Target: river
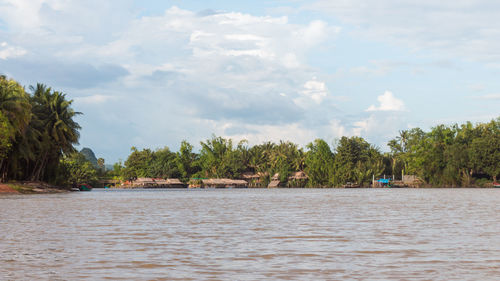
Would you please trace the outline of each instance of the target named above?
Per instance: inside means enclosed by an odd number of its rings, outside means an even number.
[[[99,190],[61,194],[27,195],[0,195],[0,280],[296,280],[498,280],[500,276],[500,189],[225,189],[210,190]]]

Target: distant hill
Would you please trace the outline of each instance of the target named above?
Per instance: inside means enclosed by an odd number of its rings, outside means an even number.
[[[95,167],[99,166],[97,164],[97,159],[93,151],[89,148],[84,148],[79,152],[82,153],[85,157],[88,161],[90,161]]]

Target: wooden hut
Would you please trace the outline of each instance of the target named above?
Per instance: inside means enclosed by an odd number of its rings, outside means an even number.
[[[245,172],[247,173],[243,173],[242,176],[243,180],[247,181],[248,183],[248,187],[261,187],[265,186],[265,179],[268,175],[267,171],[266,173],[258,172],[259,173]]]
[[[269,183],[268,188],[275,188],[279,187],[280,183],[280,181],[278,180],[273,180]]]
[[[155,179],[155,187],[166,188],[184,188],[187,186],[183,183],[178,179]]]
[[[202,179],[202,186],[208,188],[244,188],[248,187],[248,182],[244,180],[224,179]]]
[[[138,178],[130,184],[134,187],[156,188],[183,188],[186,186],[178,179],[171,179],[151,178]]]
[[[305,187],[307,183],[308,179],[308,177],[305,172],[301,171],[300,171],[292,173],[288,178],[287,186],[290,187]]]
[[[271,178],[271,182],[268,184],[268,188],[276,188],[280,186],[279,173],[275,173]]]
[[[137,178],[136,180],[132,181],[132,186],[135,187],[150,187],[155,185],[155,183],[154,179],[150,178]]]

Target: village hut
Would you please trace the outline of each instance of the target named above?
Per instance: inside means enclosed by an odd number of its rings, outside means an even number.
[[[239,188],[244,188],[248,186],[248,182],[244,180],[223,179],[202,179],[202,186],[208,188],[232,188],[230,187]]]
[[[279,187],[280,183],[280,181],[278,180],[273,180],[269,183],[268,188],[275,188]]]
[[[264,181],[264,177],[265,179],[268,175],[268,173],[259,172],[257,173],[247,172],[242,174],[242,178],[248,182],[248,187],[261,187],[265,184]]]
[[[150,178],[137,178],[136,180],[132,181],[132,186],[137,187],[150,187],[155,185],[155,183],[154,179]]]
[[[268,188],[276,188],[280,186],[279,173],[275,173],[271,178],[271,182],[268,184]]]
[[[172,179],[167,179],[167,183],[168,187],[175,188],[185,188],[186,186],[185,184],[178,179],[174,178]]]
[[[292,173],[288,178],[287,186],[290,187],[305,187],[307,183],[308,179],[308,177],[305,172],[301,171],[300,171]]]
[[[184,183],[183,183],[178,179],[155,179],[155,187],[168,188],[182,188],[186,187]]]
[[[246,172],[244,173],[243,173],[241,177],[245,180],[256,180],[260,178],[260,173]]]

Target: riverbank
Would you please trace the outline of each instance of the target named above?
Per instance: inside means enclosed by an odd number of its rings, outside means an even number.
[[[67,188],[55,186],[42,182],[10,182],[6,183],[0,184],[0,194],[39,194],[56,193],[60,193],[71,192]]]

